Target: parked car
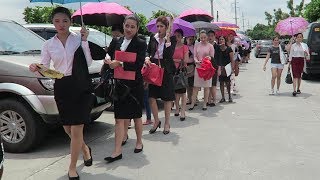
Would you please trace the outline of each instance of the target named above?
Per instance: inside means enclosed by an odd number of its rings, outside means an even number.
[[[47,40],[54,36],[57,32],[53,24],[25,24],[23,26],[31,30],[36,33],[40,36]],[[112,37],[104,33],[92,28],[88,28],[89,30],[89,32],[88,41],[98,45],[103,48],[108,47],[111,41],[112,41]],[[72,27],[74,26],[70,27],[70,31],[72,31],[76,33],[80,33],[81,27]]]
[[[258,58],[262,55],[267,55],[268,51],[268,50],[271,46],[272,45],[272,41],[270,40],[259,40],[257,43],[256,47],[255,48],[255,57]]]
[[[15,22],[6,20],[0,20],[0,127],[0,131],[3,141],[5,150],[9,152],[25,152],[30,150],[44,139],[46,132],[46,127],[59,123],[57,107],[54,98],[53,91],[54,79],[43,77],[29,71],[29,65],[33,63],[40,63],[40,53],[45,40],[30,30]],[[97,98],[95,105],[91,113],[92,120],[96,120],[109,105],[111,104]],[[93,84],[97,84],[101,81],[99,73],[101,66],[101,62],[94,61],[89,68],[90,75],[92,79]]]
[[[305,62],[304,70],[302,78],[305,79],[309,79],[312,75],[319,74],[320,74],[320,22],[313,22],[315,23],[310,23],[307,29],[303,34],[304,38],[304,42],[307,43],[308,46],[310,51],[309,50],[310,56],[310,60],[309,62]]]

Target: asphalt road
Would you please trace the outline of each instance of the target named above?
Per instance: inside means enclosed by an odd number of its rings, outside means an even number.
[[[189,180],[287,180],[301,180],[316,179],[320,177],[319,167],[320,163],[320,80],[303,81],[301,89],[302,94],[292,98],[292,86],[285,84],[282,80],[281,94],[276,96],[269,96],[270,86],[270,71],[262,72],[263,58],[257,59],[253,58],[249,64],[242,64],[240,74],[236,82],[239,92],[234,98],[234,103],[220,104],[203,112],[200,106],[191,112],[187,112],[187,118],[185,122],[180,122],[179,118],[172,116],[171,121],[171,134],[164,136],[162,130],[152,135],[148,134],[149,126],[143,129],[144,152],[140,154],[133,154],[135,139],[134,129],[129,130],[129,141],[124,147],[123,160],[107,165],[102,158],[111,154],[114,145],[113,122],[113,114],[106,112],[92,125],[85,129],[85,139],[92,148],[94,163],[92,167],[84,167],[82,157],[78,162],[78,171],[82,180],[174,180],[180,179]],[[24,154],[6,154],[4,180],[18,180],[22,179],[37,180],[60,180],[67,179],[67,170],[70,157],[68,153],[69,140],[62,130],[51,132],[44,143],[32,152]],[[159,114],[163,121],[163,111]]]

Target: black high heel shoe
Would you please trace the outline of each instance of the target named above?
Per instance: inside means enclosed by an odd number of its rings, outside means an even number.
[[[141,149],[139,149],[135,148],[134,151],[134,153],[139,153],[143,151],[143,144]]]
[[[158,128],[161,128],[161,121],[159,121],[158,126],[157,124],[156,128],[150,130],[149,133],[151,134],[155,133]]]
[[[194,109],[195,105],[194,106],[189,108],[190,111]]]
[[[91,148],[88,146],[89,149],[90,159],[86,160],[84,160],[84,165],[88,167],[91,166],[92,166],[93,158],[92,157]]]
[[[118,160],[122,159],[122,154],[119,155],[115,157],[107,157],[103,159],[106,161],[108,162],[106,163],[111,163]]]
[[[170,133],[170,124],[169,126],[169,130],[163,130],[163,134],[166,135]]]
[[[71,180],[80,180],[80,178],[78,174],[78,172],[76,177],[70,177],[69,172],[68,174],[68,179]]]
[[[127,142],[128,138],[129,138],[127,134],[127,137],[125,141],[122,141],[122,146],[124,146]]]

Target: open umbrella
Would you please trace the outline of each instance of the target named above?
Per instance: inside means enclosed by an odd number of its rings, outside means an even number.
[[[220,30],[220,28],[216,25],[212,23],[203,21],[195,21],[197,22],[192,22],[192,26],[193,24],[194,28],[199,29],[205,29],[216,30]]]
[[[279,35],[283,36],[284,35],[290,35],[292,36],[298,33],[301,33],[305,31],[309,23],[303,18],[301,17],[289,17],[289,18],[279,21],[275,29],[276,32],[280,34]]]
[[[175,18],[173,22],[172,32],[173,30],[173,32],[178,29],[181,29],[186,37],[189,36],[194,36],[196,34],[195,29],[192,25],[192,24],[179,18]],[[150,21],[146,26],[149,32],[151,32],[156,33],[157,31],[156,20],[158,19],[154,19]]]
[[[187,10],[181,13],[179,17],[180,18],[189,22],[202,21],[210,22],[211,21],[214,19],[209,13],[201,9],[191,9]]]
[[[79,1],[80,5],[80,10],[82,15],[81,5],[82,7],[81,3],[84,2],[100,2],[104,0],[30,0],[31,3],[38,2],[49,2],[53,4],[54,3],[61,4],[74,3],[78,3]],[[83,25],[83,20],[81,20],[81,24]]]
[[[234,36],[237,36],[236,32],[234,30],[226,29],[220,29],[222,30],[215,31],[216,37],[225,36],[225,37],[231,34]]]
[[[199,77],[205,79],[203,80],[208,80],[212,78],[214,75],[216,70],[212,65],[211,61],[209,57],[205,57],[204,59],[203,57],[201,64],[199,68],[196,68],[198,73]]]
[[[238,28],[240,27],[235,24],[223,21],[218,21],[220,22],[211,22],[214,24],[218,26],[222,29],[229,29],[233,30],[240,29]]]
[[[100,2],[98,3],[88,3],[82,6],[82,12],[83,20],[86,25],[110,26],[116,25],[120,25],[122,24],[125,17],[127,15],[134,14],[126,8],[116,3],[112,3]],[[72,16],[73,22],[80,24],[81,22],[81,11],[79,8]]]

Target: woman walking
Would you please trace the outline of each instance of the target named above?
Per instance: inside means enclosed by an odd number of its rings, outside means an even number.
[[[231,95],[231,81],[230,76],[231,78],[231,73],[234,72],[234,67],[233,62],[234,64],[233,58],[233,54],[234,54],[231,48],[232,47],[227,46],[225,37],[222,36],[219,38],[220,50],[221,53],[220,62],[218,62],[219,70],[218,68],[218,73],[220,85],[221,94],[222,98],[220,101],[220,103],[226,102],[224,90],[225,90],[225,84],[227,87],[229,97],[229,101],[230,103],[233,102]],[[231,70],[231,72],[228,76],[226,69],[226,66],[228,65]]]
[[[220,48],[217,42],[216,41],[216,36],[214,31],[210,30],[208,33],[209,43],[213,45],[215,53],[214,52],[214,57],[211,57],[211,62],[213,66],[216,70],[216,71],[213,77],[212,78],[212,87],[210,88],[210,92],[208,104],[207,105],[211,106],[209,107],[213,107],[215,106],[216,98],[216,92],[217,90],[216,85],[217,87],[218,73],[217,74],[218,67],[217,63],[219,60],[220,56]]]
[[[189,55],[188,46],[184,45],[182,41],[183,36],[183,32],[181,29],[177,29],[174,33],[176,38],[177,43],[176,44],[175,51],[173,57],[177,71],[177,72],[183,70],[181,69],[186,67],[186,63],[188,60]],[[175,90],[175,99],[176,111],[174,115],[177,116],[179,116],[180,114],[180,120],[183,121],[185,120],[186,100],[186,88],[181,88],[183,89],[179,89]],[[180,113],[179,107],[181,107],[181,115]],[[181,106],[180,103],[180,98],[181,100]]]
[[[155,121],[154,120],[153,128],[148,132],[151,134],[155,133],[157,129],[161,127],[161,122],[158,116],[158,108],[157,104],[156,99],[159,98],[164,101],[165,121],[163,133],[165,135],[170,133],[170,114],[172,105],[172,101],[175,101],[175,96],[173,80],[173,75],[176,69],[173,59],[173,55],[175,50],[176,40],[174,36],[170,38],[171,30],[168,19],[163,16],[161,16],[156,20],[158,33],[151,37],[150,40],[147,51],[148,56],[145,60],[145,64],[148,65],[151,63],[159,64],[160,60],[161,67],[164,68],[164,73],[163,77],[162,86],[158,86],[150,84],[149,87],[149,100],[152,111],[153,116]]]
[[[305,60],[309,60],[310,58],[308,45],[302,42],[303,38],[303,37],[302,33],[299,33],[294,36],[296,37],[295,40],[296,42],[291,46],[289,56],[289,67],[291,64],[292,69],[293,79],[293,91],[292,95],[295,96],[297,95],[295,94],[301,94],[300,85],[301,87],[301,79],[303,71]]]
[[[128,126],[131,119],[133,119],[135,124],[135,128],[137,139],[134,151],[134,153],[138,153],[143,150],[142,137],[142,131],[143,127],[142,122],[142,111],[144,90],[142,77],[141,72],[142,67],[144,62],[147,45],[144,41],[137,37],[137,33],[139,28],[139,19],[134,15],[130,15],[125,18],[123,25],[124,31],[124,36],[119,39],[114,38],[111,43],[108,52],[109,56],[115,59],[115,52],[120,51],[134,53],[136,54],[136,61],[132,63],[130,62],[121,62],[117,60],[110,60],[108,57],[104,62],[112,69],[122,66],[125,71],[135,71],[135,80],[128,80],[118,79],[116,83],[116,89],[123,90],[127,87],[129,88],[129,92],[127,96],[114,102],[114,113],[116,125],[115,130],[115,147],[111,155],[111,156],[104,158],[109,163],[122,159],[122,149],[123,139],[128,137],[124,137],[125,129],[128,129]]]
[[[88,66],[92,64],[92,59],[87,39],[88,35],[88,31],[83,27],[81,30],[81,36],[69,31],[69,28],[71,24],[71,14],[69,10],[63,7],[58,7],[53,10],[51,18],[57,32],[57,33],[54,37],[46,41],[41,53],[41,63],[47,68],[49,68],[52,60],[54,69],[64,74],[64,78],[55,80],[54,89],[54,96],[62,123],[65,131],[71,139],[70,147],[71,153],[71,161],[69,166],[68,175],[69,179],[75,180],[80,179],[76,169],[77,162],[80,151],[83,153],[84,163],[85,166],[92,166],[92,161],[91,148],[86,145],[83,139],[83,130],[84,124],[90,122],[90,112],[92,108],[93,100],[90,84],[85,82],[79,82],[78,77],[82,75],[78,73],[85,73],[86,70],[88,76],[88,69],[79,69],[79,63],[83,63]],[[31,64],[29,68],[31,72],[39,71],[37,64]]]
[[[213,45],[208,42],[208,37],[206,31],[202,30],[200,33],[200,43],[199,43],[195,45],[194,54],[194,58],[196,65],[196,67],[200,67],[203,58],[207,56],[214,57],[214,49]],[[212,85],[212,78],[208,80],[203,80],[205,79],[200,78],[197,71],[195,71],[194,80],[194,84],[192,101],[191,108],[189,108],[189,110],[193,110],[195,105],[196,99],[200,88],[203,87],[204,89],[204,101],[202,110],[207,110],[207,106],[209,95],[209,89]]]
[[[279,36],[278,38],[277,36],[273,38],[273,43],[272,47],[269,48],[265,62],[263,68],[264,72],[266,69],[266,65],[271,57],[271,70],[272,74],[271,85],[271,90],[270,95],[274,95],[275,94],[274,89],[275,83],[277,80],[277,87],[276,94],[279,94],[280,92],[279,90],[281,82],[281,76],[284,66],[285,61],[283,52],[280,45],[279,44]]]
[[[186,38],[186,44],[188,48],[188,58],[186,62],[188,71],[188,79],[187,96],[188,102],[185,104],[190,105],[192,101],[192,97],[194,81],[194,73],[195,69],[194,56],[194,51],[195,37],[193,36],[191,36]]]

